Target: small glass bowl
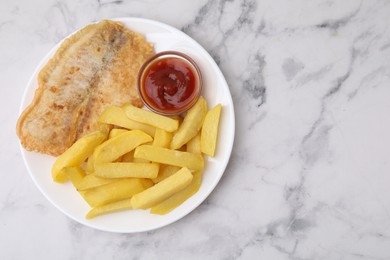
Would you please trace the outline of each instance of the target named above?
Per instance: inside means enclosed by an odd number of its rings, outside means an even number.
[[[152,111],[159,114],[167,116],[174,116],[179,115],[185,112],[191,108],[197,101],[199,99],[202,88],[202,77],[201,72],[198,66],[194,60],[187,55],[183,53],[176,51],[165,51],[156,54],[150,58],[142,65],[138,75],[137,85],[139,94],[144,104]],[[156,63],[160,61],[167,59],[179,59],[185,63],[189,67],[191,67],[191,70],[195,78],[195,84],[193,92],[192,97],[189,102],[182,107],[177,109],[167,110],[157,107],[150,102],[146,96],[145,78],[149,68]]]

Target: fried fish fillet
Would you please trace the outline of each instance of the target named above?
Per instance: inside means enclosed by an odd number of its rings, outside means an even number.
[[[138,95],[136,84],[138,72],[143,63],[154,54],[153,46],[145,40],[143,36],[127,29],[121,23],[105,20],[98,23],[87,26],[65,40],[55,54],[43,68],[38,75],[38,87],[32,102],[21,115],[17,124],[17,133],[23,146],[26,150],[35,151],[56,156],[61,154],[75,142],[80,137],[94,130],[97,125],[97,118],[107,105],[115,105],[119,106],[125,103],[130,103],[141,108],[142,102]]]

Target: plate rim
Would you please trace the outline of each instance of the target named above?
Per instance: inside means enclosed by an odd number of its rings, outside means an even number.
[[[223,150],[227,150],[227,155],[222,161],[221,174],[214,182],[205,193],[204,197],[193,203],[188,211],[171,218],[169,220],[147,228],[129,230],[129,229],[124,230],[110,229],[103,226],[94,225],[90,222],[86,221],[82,222],[63,208],[58,203],[54,202],[50,195],[44,190],[38,180],[34,175],[25,155],[30,151],[25,150],[18,138],[19,145],[23,160],[29,174],[35,185],[44,196],[52,205],[69,218],[78,223],[89,227],[98,230],[115,233],[136,233],[145,232],[158,229],[171,224],[183,218],[193,211],[208,198],[222,178],[228,165],[231,156],[235,138],[235,120],[234,105],[231,93],[225,77],[213,58],[206,50],[203,46],[188,35],[182,31],[170,25],[154,20],[136,17],[116,17],[114,18],[106,18],[109,20],[121,22],[126,23],[136,22],[150,24],[166,29],[171,32],[178,34],[186,40],[198,47],[202,54],[208,56],[210,64],[223,82],[227,88],[227,96],[228,102],[231,107],[232,112],[229,116],[230,123],[229,127],[231,132],[232,137],[229,146],[225,146]],[[26,99],[29,92],[33,92],[32,99],[37,88],[30,90],[30,87],[34,82],[36,76],[47,61],[53,54],[64,40],[89,24],[77,29],[62,39],[49,50],[42,58],[31,75],[25,87],[19,110],[19,116],[30,103],[26,104]],[[107,19],[102,19],[88,24],[96,23]]]

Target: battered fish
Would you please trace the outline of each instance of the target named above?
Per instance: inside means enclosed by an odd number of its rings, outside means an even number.
[[[33,101],[25,110],[20,117],[17,124],[17,133],[25,150],[35,151],[56,156],[61,154],[79,138],[95,129],[97,122],[97,118],[108,105],[121,105],[129,102],[138,107],[143,106],[136,87],[136,81],[139,69],[146,60],[154,54],[153,46],[145,40],[143,36],[127,29],[120,23],[106,20],[88,26],[66,39],[54,55],[40,72],[38,76],[38,86]]]

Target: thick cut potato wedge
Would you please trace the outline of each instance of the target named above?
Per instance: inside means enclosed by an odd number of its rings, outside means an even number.
[[[111,126],[104,123],[99,123],[98,128],[101,132],[107,133],[108,137],[108,139],[112,138],[114,136],[111,136]],[[88,157],[86,167],[86,171],[89,173],[93,173],[94,169],[94,165],[93,154],[92,154]],[[118,132],[114,134],[119,134],[119,132]],[[116,130],[120,130],[122,129],[118,129]],[[112,130],[114,130],[113,128]]]
[[[128,131],[129,130],[121,129],[112,129],[109,134],[109,135],[108,139],[112,139],[112,138],[117,136]],[[118,158],[113,162],[121,162],[122,160],[122,156]],[[92,168],[93,170],[94,172],[94,168]]]
[[[129,130],[121,129],[112,129],[109,134],[109,137],[108,138],[110,139],[119,135],[128,131]]]
[[[66,167],[61,170],[70,180],[75,188],[78,190],[80,185],[85,177],[86,176],[85,172],[81,167],[77,166],[73,167]]]
[[[159,128],[156,128],[156,130],[153,143],[154,146],[157,146],[165,148],[169,148],[170,142],[171,144],[172,136],[173,136],[172,133],[171,133]]]
[[[202,126],[205,116],[207,112],[207,104],[206,100],[202,97],[200,97],[196,104],[188,111],[182,123],[179,128],[175,133],[172,140],[170,147],[172,149],[178,149],[184,145],[198,133]]]
[[[95,165],[95,170],[94,174],[98,177],[109,178],[126,178],[130,177],[137,178],[150,178],[148,179],[157,178],[159,169],[159,164],[155,163],[133,163],[129,162],[127,163],[104,163]]]
[[[85,176],[79,184],[77,188],[80,192],[81,191],[94,188],[110,183],[117,181],[117,179],[101,178],[97,177],[93,174],[89,174]]]
[[[108,132],[95,131],[83,137],[78,140],[67,150],[61,155],[57,159],[54,164],[52,168],[52,176],[54,181],[59,182],[64,182],[68,180],[67,175],[60,171],[65,167],[78,166],[82,164],[93,152],[96,147],[102,143],[102,142],[107,139]]]
[[[135,149],[134,156],[135,158],[139,158],[149,160],[155,162],[183,167],[186,167],[193,170],[204,170],[204,160],[202,156],[186,152],[172,150],[155,146],[149,145],[141,145]]]
[[[150,213],[155,214],[163,215],[168,213],[179,206],[198,191],[201,185],[202,181],[202,173],[198,171],[193,173],[193,179],[190,184],[187,187],[173,195],[167,199],[160,203],[152,207]]]
[[[105,205],[99,206],[93,208],[87,213],[86,217],[87,219],[91,219],[98,216],[115,212],[127,210],[131,209],[131,199],[126,199],[114,202]]]
[[[157,177],[151,180],[155,183],[157,183],[167,178],[175,173],[179,170],[180,170],[180,167],[176,166],[168,165],[160,165],[160,169]]]
[[[205,118],[201,133],[201,150],[203,153],[213,157],[215,154],[216,145],[217,141],[218,133],[219,122],[222,108],[221,104],[218,104],[218,105],[211,109],[207,114]]]
[[[157,128],[160,128],[168,132],[172,132],[178,129],[179,121],[171,118],[154,113],[153,112],[138,108],[131,105],[127,105],[123,108],[128,118],[129,118],[135,121],[153,126]]]
[[[198,134],[189,141],[186,145],[186,151],[192,153],[201,155],[201,135],[199,131]]]
[[[192,182],[193,176],[190,171],[186,168],[182,168],[182,169],[166,179],[143,191],[139,193],[134,195],[131,200],[132,207],[135,209],[146,209],[151,207],[157,204],[181,190],[188,186]]]
[[[126,178],[128,179],[123,179],[107,184],[92,189],[86,190],[83,196],[84,198],[91,207],[101,206],[112,202],[129,198],[138,193],[145,190],[144,184],[141,179],[135,178]]]
[[[112,162],[117,159],[121,156],[129,152],[141,144],[149,142],[153,140],[150,136],[143,132],[139,130],[132,130],[125,133],[119,135],[108,140],[97,147],[94,153],[94,165],[107,162]]]
[[[154,136],[155,132],[155,128],[149,125],[143,124],[139,122],[129,119],[122,108],[114,106],[110,106],[110,107],[105,108],[104,112],[102,113],[98,119],[98,121],[103,123],[110,124],[133,130],[141,130],[150,135],[150,136]]]

